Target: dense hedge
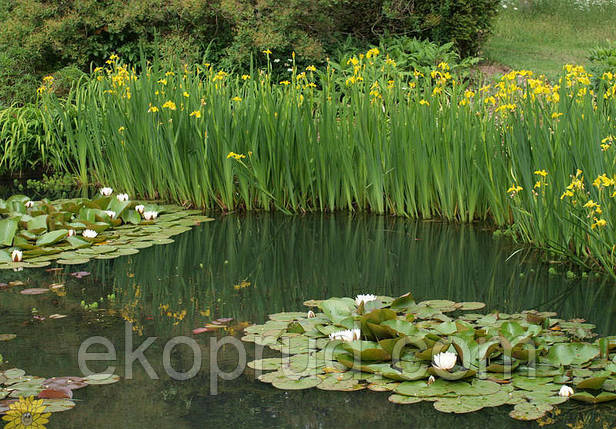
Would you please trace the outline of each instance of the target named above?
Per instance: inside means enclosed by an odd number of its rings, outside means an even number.
[[[490,26],[500,0],[183,0],[8,0],[0,5],[0,102],[22,101],[32,95],[32,90],[44,74],[57,73],[56,78],[74,79],[78,69],[87,71],[91,63],[100,64],[113,52],[132,62],[138,59],[140,46],[147,54],[160,53],[164,56],[178,56],[189,61],[200,61],[207,52],[207,58],[225,67],[249,67],[252,54],[270,48],[275,55],[287,57],[292,51],[307,62],[321,62],[337,43],[348,38],[361,43],[375,43],[382,34],[414,36],[442,43],[453,41],[460,54],[464,56],[476,53]]]

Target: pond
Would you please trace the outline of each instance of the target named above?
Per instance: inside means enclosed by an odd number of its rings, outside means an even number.
[[[244,216],[226,215],[175,237],[175,243],[143,249],[137,254],[108,261],[100,260],[54,272],[43,269],[0,272],[0,283],[21,280],[30,288],[47,287],[53,283],[65,284],[58,292],[32,296],[19,294],[20,286],[0,290],[1,333],[15,333],[17,338],[0,344],[0,351],[9,367],[23,368],[29,374],[45,376],[81,375],[77,356],[82,342],[96,335],[108,339],[117,350],[115,361],[87,363],[96,372],[115,365],[117,375],[133,377],[108,386],[94,386],[74,392],[77,405],[72,411],[52,414],[47,428],[138,428],[263,427],[306,428],[363,427],[396,428],[420,425],[424,428],[487,426],[513,428],[537,427],[537,423],[513,421],[507,414],[511,407],[488,408],[476,413],[461,415],[439,413],[428,403],[401,406],[388,402],[388,393],[366,392],[330,392],[317,390],[283,391],[258,381],[249,367],[231,381],[210,376],[212,340],[232,335],[239,339],[245,325],[264,322],[269,314],[284,311],[304,311],[304,300],[372,293],[395,297],[411,291],[417,300],[434,299],[486,302],[486,311],[498,310],[509,313],[529,309],[556,311],[563,318],[583,318],[596,325],[596,333],[605,335],[616,332],[616,287],[610,279],[567,272],[565,266],[546,264],[536,252],[522,251],[505,238],[494,238],[490,230],[481,227],[434,222],[419,222],[396,218],[345,214],[292,217],[267,213]],[[188,336],[198,343],[202,358],[200,372],[186,381],[172,379],[163,365],[167,340],[179,336]],[[608,405],[594,407],[570,401],[563,405],[554,427],[563,427],[568,423],[599,428],[616,420],[615,407]],[[194,352],[185,344],[172,348],[167,355],[175,372],[187,372],[194,366]],[[230,344],[220,348],[215,364],[225,371],[232,371],[238,360],[238,350]],[[148,372],[137,359],[129,370],[124,358],[150,337],[156,338],[143,354],[152,368]],[[254,358],[255,344],[244,343],[249,362]],[[193,328],[209,326],[209,331],[194,335]],[[75,270],[90,273],[80,278],[69,274]],[[132,322],[132,332],[126,333],[127,322]],[[68,316],[52,320],[54,313]],[[217,395],[210,394],[213,385],[217,387]]]

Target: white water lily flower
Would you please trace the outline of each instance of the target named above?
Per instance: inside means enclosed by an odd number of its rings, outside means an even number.
[[[116,212],[111,210],[106,210],[105,213],[112,219],[114,219],[116,215]]]
[[[101,195],[105,196],[109,196],[113,193],[113,189],[109,187],[104,187],[100,189],[100,191]]]
[[[564,397],[569,397],[573,395],[574,393],[573,389],[570,387],[566,385],[564,385],[560,388],[559,392],[559,396]]]
[[[143,213],[145,209],[145,206],[140,204],[140,205],[135,206],[135,212],[136,210],[139,214],[143,214]]]
[[[125,194],[119,194],[116,196],[117,200],[121,202],[130,200],[128,194],[124,193]]]
[[[143,216],[145,220],[153,220],[157,218],[158,214],[158,212],[156,211],[148,211],[143,213]]]
[[[367,294],[363,295],[357,295],[355,299],[355,303],[357,307],[358,306],[361,305],[362,301],[365,305],[368,302],[373,301],[377,299],[377,296],[372,294]]]
[[[330,340],[340,340],[350,342],[350,341],[359,340],[361,337],[361,333],[360,329],[353,329],[351,330],[347,330],[335,332],[330,334],[329,337]]]
[[[33,207],[34,203],[33,201],[28,201],[25,203],[25,207],[28,208],[29,208]]]
[[[87,229],[83,231],[82,235],[86,238],[94,238],[99,234],[95,231],[90,229]]]
[[[13,250],[11,254],[11,258],[13,262],[21,262],[23,258],[23,254],[21,250],[16,249],[14,250]]]
[[[457,359],[457,354],[450,352],[441,352],[433,357],[433,366],[437,369],[446,370],[450,370],[455,366]]]
[[[71,237],[76,235],[76,231],[73,229],[69,229],[68,232],[68,237]]]
[[[307,314],[307,318],[315,318],[316,316],[316,315],[312,310],[308,310],[310,311]]]

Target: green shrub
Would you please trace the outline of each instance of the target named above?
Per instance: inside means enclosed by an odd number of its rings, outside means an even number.
[[[499,0],[421,0],[263,0],[256,2],[249,0],[67,0],[62,1],[24,0],[17,2],[6,2],[0,8],[0,92],[0,100],[21,102],[31,99],[40,78],[71,65],[87,72],[92,64],[101,65],[113,52],[131,63],[137,63],[142,50],[148,57],[178,58],[189,63],[200,62],[206,55],[208,61],[229,69],[249,69],[257,59],[263,62],[262,50],[270,49],[278,59],[289,58],[291,52],[296,52],[297,59],[306,63],[322,63],[340,42],[350,37],[361,43],[376,43],[384,35],[413,37],[431,40],[439,44],[451,42],[462,56],[474,55],[489,31],[491,19],[496,12]],[[59,86],[62,80],[55,76]]]
[[[409,75],[413,74],[415,70],[427,74],[441,63],[446,63],[451,67],[451,71],[456,73],[459,76],[467,73],[471,67],[479,61],[479,57],[469,56],[462,58],[455,48],[453,42],[446,43],[441,45],[429,41],[406,37],[388,37],[380,40],[378,46],[379,50],[385,55],[376,56],[376,60],[385,62],[388,57],[394,60],[399,70]]]
[[[615,45],[603,47],[598,47],[592,50],[591,51],[589,57],[590,65],[589,70],[594,75],[595,83],[598,84],[606,73],[616,74],[616,43]]]

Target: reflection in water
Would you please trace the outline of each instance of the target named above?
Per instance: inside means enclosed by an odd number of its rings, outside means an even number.
[[[27,277],[33,287],[59,281],[66,283],[67,296],[24,297],[15,291],[0,291],[0,314],[7,330],[17,333],[19,338],[2,346],[1,353],[14,365],[40,375],[78,375],[77,352],[80,343],[91,335],[104,335],[118,347],[118,373],[125,374],[121,362],[125,355],[123,318],[136,324],[135,348],[148,336],[160,337],[145,353],[161,380],[150,380],[136,363],[135,379],[97,390],[91,387],[76,396],[84,401],[73,411],[52,417],[50,428],[119,426],[125,428],[158,427],[298,427],[304,428],[363,427],[398,428],[419,421],[425,429],[454,424],[463,428],[489,424],[495,427],[530,427],[507,417],[506,407],[463,416],[436,413],[429,404],[398,406],[388,403],[386,393],[365,392],[281,391],[254,380],[250,369],[237,380],[221,382],[219,396],[209,396],[209,334],[196,335],[204,356],[202,371],[192,380],[177,383],[163,374],[161,359],[164,339],[176,335],[190,335],[192,329],[218,317],[233,317],[236,322],[262,322],[271,312],[303,310],[303,300],[369,293],[397,296],[411,290],[417,300],[444,299],[487,302],[487,311],[516,312],[525,309],[554,310],[565,318],[582,317],[596,324],[598,333],[616,332],[613,303],[616,290],[611,281],[592,277],[567,280],[564,275],[551,275],[534,252],[519,252],[506,240],[494,240],[491,234],[468,226],[371,216],[344,215],[289,217],[278,215],[227,216],[175,237],[176,243],[144,249],[139,254],[110,261],[94,261],[85,268],[93,274],[82,280],[47,272],[7,273],[0,281]],[[588,428],[613,420],[612,407],[593,408],[567,405],[558,422],[574,423],[583,418],[589,420]],[[178,347],[172,356],[174,368],[186,370],[192,366],[192,353]],[[51,322],[32,322],[32,306],[41,314],[66,313],[71,317]],[[111,310],[111,314],[84,311],[79,304],[82,300]],[[231,349],[219,355],[223,366],[233,364],[237,357]],[[241,325],[233,324],[227,331],[214,334],[241,336]]]
[[[397,296],[412,290],[416,300],[444,299],[486,302],[488,311],[515,312],[531,308],[556,311],[564,317],[584,317],[597,324],[600,332],[614,332],[614,289],[610,280],[591,277],[566,280],[564,275],[549,275],[547,264],[541,264],[534,252],[515,252],[515,248],[504,239],[494,239],[489,232],[482,232],[469,226],[429,222],[416,222],[395,218],[349,215],[293,217],[269,215],[244,217],[228,216],[200,227],[191,233],[178,236],[175,244],[147,249],[133,258],[123,258],[109,265],[100,264],[100,277],[112,278],[115,292],[126,308],[142,312],[133,318],[157,312],[162,307],[176,323],[183,309],[189,322],[200,318],[200,311],[213,317],[233,317],[237,320],[262,321],[272,312],[302,310],[304,300],[369,293]],[[171,325],[161,319],[157,328],[163,330]],[[139,296],[135,306],[135,291]]]

